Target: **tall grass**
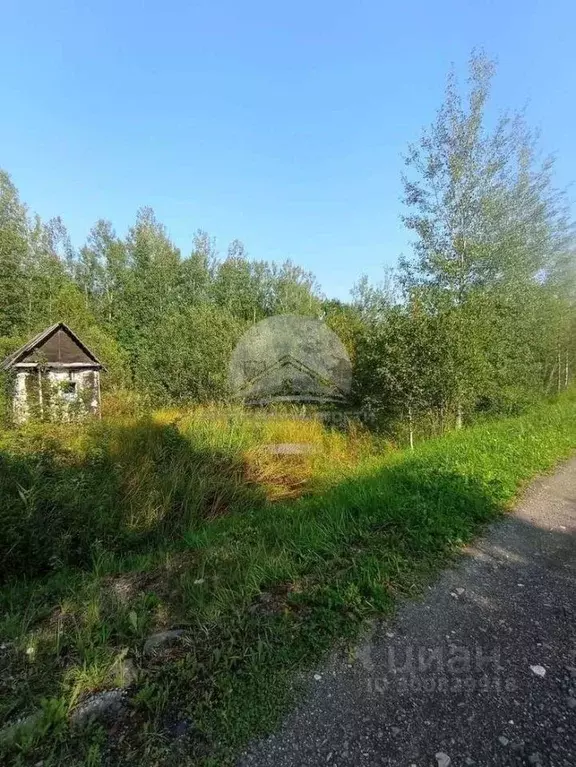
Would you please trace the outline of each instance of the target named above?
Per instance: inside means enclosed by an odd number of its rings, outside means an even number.
[[[12,579],[0,596],[0,633],[6,638],[5,675],[0,677],[0,711],[8,720],[36,709],[44,698],[42,727],[4,746],[5,758],[23,764],[42,757],[46,765],[100,758],[102,763],[170,764],[176,761],[207,766],[228,763],[246,739],[273,726],[290,697],[295,669],[312,664],[338,638],[353,636],[364,617],[389,611],[399,595],[412,593],[487,522],[503,511],[533,475],[547,471],[576,448],[576,405],[566,398],[518,417],[485,424],[420,445],[413,453],[392,450],[378,456],[365,445],[366,436],[331,434],[318,424],[245,421],[242,413],[163,413],[126,439],[118,424],[101,426],[110,441],[104,451],[108,467],[123,465],[120,499],[132,510],[127,517],[140,533],[153,530],[152,546],[119,548],[115,537],[105,538],[80,567],[60,567],[34,580]],[[267,474],[260,484],[242,472],[230,483],[230,458],[246,462],[263,441],[304,441],[304,435],[325,449],[309,458],[318,461],[305,493],[271,503]],[[97,734],[76,736],[66,725],[67,710],[86,692],[116,685],[127,656],[139,667],[138,681],[129,689],[135,724],[109,742]],[[142,655],[142,642],[151,631],[178,626],[190,631],[187,646],[156,664]],[[171,734],[172,723],[183,719],[195,723],[183,754]],[[189,482],[184,475],[190,466],[206,468],[209,455],[215,478]],[[214,509],[207,501],[225,476],[229,502]],[[90,430],[72,447],[73,462],[93,449]],[[21,445],[11,436],[9,454],[24,450],[36,439],[28,434]],[[204,459],[190,464],[181,441]],[[154,429],[169,429],[168,441]],[[265,471],[255,459],[251,471]],[[140,460],[142,473],[129,471]],[[155,482],[165,488],[154,495]],[[135,543],[129,528],[126,540]]]
[[[34,425],[16,432],[5,432],[0,438],[0,520],[0,577],[39,574],[62,566],[82,566],[90,562],[94,549],[126,554],[175,543],[209,519],[262,506],[271,500],[292,497],[315,490],[338,477],[374,448],[371,439],[356,430],[345,434],[325,429],[319,420],[282,416],[261,419],[239,408],[199,408],[188,411],[161,411],[149,417],[107,419],[81,427],[69,425]],[[278,454],[268,448],[278,442],[303,443],[317,449],[312,452],[293,455]]]

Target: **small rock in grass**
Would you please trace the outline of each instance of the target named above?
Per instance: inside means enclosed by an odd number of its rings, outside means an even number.
[[[273,444],[265,445],[263,449],[266,452],[277,455],[303,455],[316,453],[319,449],[318,445],[307,443],[279,443]]]
[[[536,675],[540,677],[544,677],[546,674],[546,670],[543,666],[539,665],[531,665],[530,668],[532,672]]]
[[[184,630],[178,629],[156,633],[148,637],[144,645],[143,650],[143,655],[152,655],[157,653],[166,647],[176,643],[184,637],[186,633]]]
[[[568,697],[567,702],[568,707],[571,709],[575,709],[576,707],[576,698],[572,697]]]
[[[437,762],[437,767],[448,767],[451,763],[451,759],[446,753],[442,752],[438,752],[434,755]]]
[[[534,752],[528,756],[528,761],[529,763],[534,765],[538,765],[542,764],[542,758],[540,753],[536,752]]]
[[[128,707],[128,703],[126,693],[122,690],[117,689],[96,693],[90,696],[79,705],[71,714],[70,721],[73,726],[79,727],[84,726],[94,721],[105,723],[109,723],[117,720],[121,718],[127,713]]]
[[[170,728],[170,732],[172,736],[176,739],[184,738],[189,732],[192,726],[191,720],[186,719],[181,719],[172,724]]]
[[[499,736],[498,739],[501,745],[503,746],[507,746],[509,743],[509,739],[504,736]]]
[[[13,724],[12,724],[0,729],[0,743],[11,743],[20,733],[27,732],[33,732],[42,719],[42,712],[40,711],[23,718]]]
[[[315,675],[314,673],[314,678],[316,681],[320,681],[322,678],[322,676],[320,674],[316,673]]]

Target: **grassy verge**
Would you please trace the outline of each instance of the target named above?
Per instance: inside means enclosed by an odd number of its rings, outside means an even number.
[[[504,510],[527,480],[548,470],[576,448],[576,405],[569,397],[523,416],[483,425],[423,444],[414,452],[372,456],[364,439],[326,433],[319,425],[309,439],[325,449],[289,471],[284,462],[274,472],[269,456],[265,460],[256,445],[265,435],[257,430],[275,428],[274,441],[303,441],[294,437],[305,427],[252,425],[233,438],[231,425],[205,434],[201,460],[196,447],[201,443],[197,425],[180,423],[160,456],[141,442],[135,456],[124,431],[119,454],[106,448],[98,461],[115,470],[113,489],[93,495],[114,518],[95,517],[87,499],[98,481],[92,477],[94,438],[76,449],[87,486],[79,484],[80,518],[87,527],[72,556],[61,541],[57,566],[51,570],[49,557],[38,572],[9,578],[0,599],[3,716],[9,720],[42,707],[42,717],[33,727],[1,746],[5,763],[225,765],[249,737],[270,729],[296,692],[292,683],[296,671],[314,664],[337,639],[353,637],[364,617],[390,611],[399,595],[412,593],[485,523]],[[121,682],[129,658],[138,675],[128,690],[132,707],[128,723],[115,731],[112,739],[97,728],[77,734],[67,724],[68,711],[87,691],[105,689]],[[74,486],[51,463],[32,499],[24,485],[22,502],[37,525],[39,509],[52,509],[55,482],[69,490]],[[187,643],[155,661],[142,655],[145,637],[158,628],[186,627]],[[11,476],[25,477],[24,445],[4,444],[4,453]],[[125,448],[127,473],[139,460],[146,469],[141,495],[121,470]],[[223,492],[236,488],[214,514],[214,482]],[[3,491],[4,508],[16,508],[13,486]],[[295,477],[299,476],[308,493],[293,500]],[[272,504],[277,487],[288,486],[287,497]],[[98,527],[99,543],[89,545],[90,525]],[[19,541],[14,512],[9,512],[13,541]],[[64,518],[67,525],[74,525],[73,500]],[[165,475],[174,455],[179,456],[174,473]],[[204,485],[193,479],[204,466]],[[121,546],[113,532],[115,525],[122,533]]]

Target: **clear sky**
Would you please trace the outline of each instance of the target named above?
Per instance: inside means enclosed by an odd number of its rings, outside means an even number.
[[[215,236],[222,251],[233,237],[243,240],[252,258],[276,260],[290,258],[315,272],[327,294],[344,298],[361,272],[379,280],[383,265],[394,265],[400,252],[408,252],[408,238],[399,220],[403,150],[432,119],[442,97],[446,74],[452,61],[463,74],[472,46],[482,46],[501,66],[494,90],[494,108],[528,106],[529,122],[541,128],[544,148],[558,153],[558,182],[564,186],[576,179],[576,3],[572,0],[413,0],[391,3],[384,0],[290,0],[163,0],[4,0],[0,9],[0,165],[11,173],[25,201],[44,218],[61,214],[77,246],[98,217],[110,218],[121,235],[132,224],[137,207],[151,204],[184,254],[189,254],[192,232],[201,227]]]

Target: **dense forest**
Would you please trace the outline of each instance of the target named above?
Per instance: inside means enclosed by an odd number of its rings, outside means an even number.
[[[567,387],[572,379],[575,353],[576,299],[574,276],[574,234],[565,195],[554,187],[554,159],[541,155],[536,136],[519,112],[488,121],[486,111],[495,66],[483,54],[471,57],[468,88],[462,89],[454,76],[449,76],[445,99],[435,119],[406,154],[403,222],[413,235],[414,252],[377,286],[360,277],[347,303],[324,297],[313,274],[289,261],[279,264],[249,259],[243,244],[235,239],[221,255],[209,234],[198,229],[188,253],[180,253],[150,207],[141,208],[126,236],[119,236],[109,221],[97,220],[81,248],[73,247],[61,217],[45,222],[30,214],[8,172],[0,171],[0,358],[56,320],[68,323],[107,365],[104,387],[109,391],[134,391],[153,404],[225,401],[228,359],[237,340],[250,324],[279,313],[294,313],[321,318],[344,340],[354,364],[355,404],[373,424],[414,423],[426,419],[439,430],[486,412],[516,412],[530,402]]]

